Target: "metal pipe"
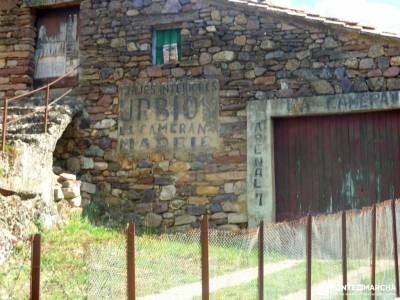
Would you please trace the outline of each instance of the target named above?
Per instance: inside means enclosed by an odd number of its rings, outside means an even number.
[[[45,89],[46,89],[45,109],[44,124],[44,130],[47,134],[48,124],[48,119],[49,101],[50,87],[65,78],[72,74],[79,66],[60,77],[49,83],[48,84],[29,92],[25,93],[21,95],[10,98],[4,98],[3,118],[2,133],[2,151],[4,152],[5,150],[7,130],[8,105],[9,102],[23,98],[29,96]],[[69,91],[65,93],[60,97],[57,100],[61,98],[66,95]],[[16,121],[11,121],[14,122]]]
[[[394,198],[391,202],[392,212],[392,223],[393,249],[394,257],[395,275],[396,293],[396,297],[400,297],[400,292],[399,275],[398,254],[397,232],[396,211],[396,204]]]
[[[48,117],[49,101],[50,91],[50,87],[48,86],[46,90],[45,104],[44,121],[44,130],[46,134],[48,130]]]
[[[8,109],[8,99],[4,97],[3,117],[2,128],[2,151],[5,152],[6,141],[7,131],[7,127]]]
[[[342,211],[342,279],[343,279],[342,283],[343,287],[343,300],[347,300],[347,233],[346,214],[346,210]]]
[[[73,91],[71,90],[73,89],[70,89],[68,90],[58,97],[51,102],[49,103],[49,107],[51,107],[55,104],[60,100],[66,96]]]
[[[130,223],[128,225],[126,233],[127,233],[127,290],[128,300],[135,300],[136,295],[135,290],[135,224]]]
[[[69,76],[73,74],[78,67],[76,67],[76,68],[67,73],[51,82],[41,87],[26,93],[10,98],[9,97],[9,101],[11,101],[18,100],[27,96],[29,96],[43,90],[52,86],[56,83]]]
[[[371,288],[372,286],[371,293],[371,299],[373,300],[375,299],[375,295],[376,275],[376,204],[374,204],[372,208],[372,220],[371,224],[372,228],[372,239],[371,243],[372,253],[371,274]]]
[[[41,235],[39,234],[35,234],[32,239],[31,244],[31,296],[30,300],[39,300],[40,296],[40,271],[41,249]]]
[[[264,300],[264,222],[265,221],[261,220],[259,226],[258,239],[259,241],[258,246],[259,244],[258,251],[258,284],[259,300]]]
[[[41,107],[34,109],[34,111],[30,113],[24,115],[18,118],[14,118],[14,119],[8,121],[8,125],[19,121],[25,118],[27,118],[31,116],[33,116],[37,113],[45,110],[45,107],[42,107],[41,105]],[[73,90],[71,89],[69,90],[51,102],[49,104],[49,109],[60,100],[67,95]]]
[[[311,271],[312,265],[312,216],[308,214],[307,218],[306,231],[306,257],[307,261],[306,280],[306,298],[307,300],[311,300],[311,291],[312,269]]]
[[[209,300],[209,251],[208,246],[209,248],[208,229],[208,218],[205,214],[202,219],[201,226],[201,257],[202,279],[202,300]]]

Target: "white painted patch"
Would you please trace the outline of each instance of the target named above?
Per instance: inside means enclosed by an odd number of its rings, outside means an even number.
[[[353,180],[351,171],[347,172],[349,173],[346,173],[342,186],[341,193],[345,200],[346,200],[348,207],[352,207],[353,200],[352,202],[355,192],[354,182]]]

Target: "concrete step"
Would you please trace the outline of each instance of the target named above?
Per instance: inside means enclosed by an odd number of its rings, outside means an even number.
[[[44,123],[29,123],[27,124],[22,124],[18,126],[11,126],[9,127],[7,132],[9,135],[18,134],[40,134],[44,133]],[[52,126],[54,125],[50,124],[49,124],[49,129],[51,125]]]
[[[7,143],[13,145],[15,140],[16,141],[18,140],[28,144],[37,144],[40,140],[40,135],[36,134],[13,134],[11,135],[7,135]]]
[[[23,117],[23,118],[15,123],[11,123],[11,125],[13,124],[24,123],[39,122],[44,122],[44,111],[35,111],[30,109],[30,110],[26,109],[26,110],[21,108],[16,111],[13,110],[9,111],[8,120],[11,121]],[[53,107],[49,111],[48,118],[49,116],[49,122],[56,122],[57,124],[57,114],[60,112],[55,111]],[[2,122],[3,117],[1,114],[0,118],[0,122]],[[31,114],[33,115],[28,115]]]
[[[13,144],[13,142],[19,140],[28,144],[32,143],[37,145],[43,142],[43,138],[47,139],[54,134],[58,135],[58,132],[61,127],[65,126],[65,120],[66,116],[70,116],[75,114],[81,109],[81,105],[79,101],[76,97],[69,97],[67,96],[57,103],[50,107],[48,118],[48,133],[45,135],[44,128],[44,107],[33,102],[39,102],[44,99],[31,99],[27,102],[15,103],[9,107],[9,121],[19,119],[18,121],[8,124],[7,133],[7,143]],[[2,110],[0,107],[0,132],[1,134],[2,114]],[[41,107],[41,111],[37,109]]]

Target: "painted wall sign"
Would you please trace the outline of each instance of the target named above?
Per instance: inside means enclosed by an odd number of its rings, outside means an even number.
[[[119,150],[124,156],[137,158],[144,157],[150,152],[158,152],[171,154],[179,156],[189,153],[208,152],[218,149],[220,144],[219,137],[219,84],[217,80],[192,80],[190,81],[170,81],[166,83],[154,83],[138,84],[121,88],[120,92],[119,137]]]
[[[37,22],[38,34],[37,47],[35,53],[35,69],[34,78],[38,80],[59,77],[71,71],[79,65],[79,53],[78,30],[79,9],[66,9],[47,12],[39,16]]]

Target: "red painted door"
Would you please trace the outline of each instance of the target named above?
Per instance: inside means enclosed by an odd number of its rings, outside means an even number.
[[[358,208],[389,199],[400,196],[400,110],[383,112],[292,118],[279,118],[274,120],[274,147],[275,167],[276,215],[278,221],[292,219],[309,214],[331,213],[344,209]]]

